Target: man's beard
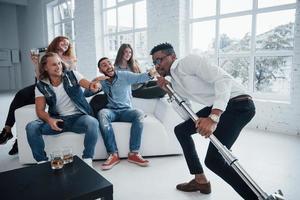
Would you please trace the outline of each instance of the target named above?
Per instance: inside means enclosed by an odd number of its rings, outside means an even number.
[[[115,72],[113,70],[112,72],[114,72],[111,76],[110,74],[111,72],[107,73],[108,72],[102,72],[104,75],[109,77],[112,78],[115,76]]]

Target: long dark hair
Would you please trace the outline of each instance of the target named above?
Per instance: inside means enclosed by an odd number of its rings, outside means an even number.
[[[130,44],[123,43],[119,48],[117,54],[114,64],[114,66],[118,66],[122,64],[122,61],[125,49],[127,48],[131,49],[131,57],[127,62],[128,65],[131,71],[135,73],[141,73],[141,71],[138,62],[134,58],[133,50]]]
[[[43,56],[42,57],[39,64],[39,80],[42,80],[48,78],[49,80],[49,75],[47,71],[46,72],[45,68],[47,64],[49,56],[50,57],[55,57],[55,56],[59,58],[60,59],[59,55],[53,52],[45,52],[47,53]],[[63,64],[63,69],[65,69],[65,67]]]

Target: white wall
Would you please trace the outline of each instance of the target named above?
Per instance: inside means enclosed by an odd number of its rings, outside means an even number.
[[[0,48],[7,49],[11,52],[12,49],[19,50],[18,27],[17,23],[16,10],[16,6],[9,4],[4,3],[0,3]],[[22,83],[18,80],[17,75],[20,74],[20,64],[14,64],[10,62],[10,64],[6,66],[0,66],[0,91],[7,90],[12,90],[17,89],[15,88]]]
[[[48,45],[46,28],[47,26],[46,22],[45,7],[43,2],[38,0],[28,0],[27,6],[17,6],[18,32],[19,41],[19,45],[21,50],[21,65],[22,81],[23,87],[34,83],[34,79],[35,75],[34,72],[34,68],[30,59],[30,48],[44,47]]]
[[[162,1],[158,0],[147,0],[147,16],[148,34],[147,32],[148,40],[148,49],[150,50],[156,45],[160,43],[167,42],[171,43],[175,50],[178,57],[185,55],[184,48],[185,50],[185,23],[184,23],[186,11],[186,0],[166,0]]]
[[[87,79],[92,79],[96,77],[98,69],[97,68],[97,62],[99,58],[103,56],[101,53],[101,34],[100,30],[101,26],[100,9],[100,1],[96,0],[84,0],[86,1],[79,0],[75,0],[75,10],[74,17],[75,15],[76,50],[78,62],[78,71],[82,73]]]
[[[35,0],[19,0],[9,1],[9,3],[1,3],[8,1],[0,0],[0,48],[17,49],[20,53],[20,64],[14,64],[10,69],[10,73],[4,70],[0,71],[0,91],[4,87],[10,90],[19,89],[34,83],[34,70],[29,55],[30,49],[34,47],[43,47],[47,45],[47,35],[45,30],[46,26],[45,21],[45,7],[43,6],[45,1]]]

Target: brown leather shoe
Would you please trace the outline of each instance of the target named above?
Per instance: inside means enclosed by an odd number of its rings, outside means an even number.
[[[210,182],[209,182],[202,184],[199,183],[194,179],[192,180],[188,183],[186,183],[178,184],[176,187],[178,190],[186,192],[190,192],[199,191],[204,194],[210,194],[211,192],[211,187]]]

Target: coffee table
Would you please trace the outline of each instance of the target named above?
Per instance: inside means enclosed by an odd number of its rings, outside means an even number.
[[[101,198],[101,200],[113,200],[113,185],[93,169],[84,162],[77,156],[74,156],[74,160],[73,163],[68,164],[59,170],[52,170],[49,162],[41,164],[8,171],[0,173],[0,198],[13,200],[16,199],[28,199],[32,200],[37,199],[41,200],[78,199],[94,199]]]

